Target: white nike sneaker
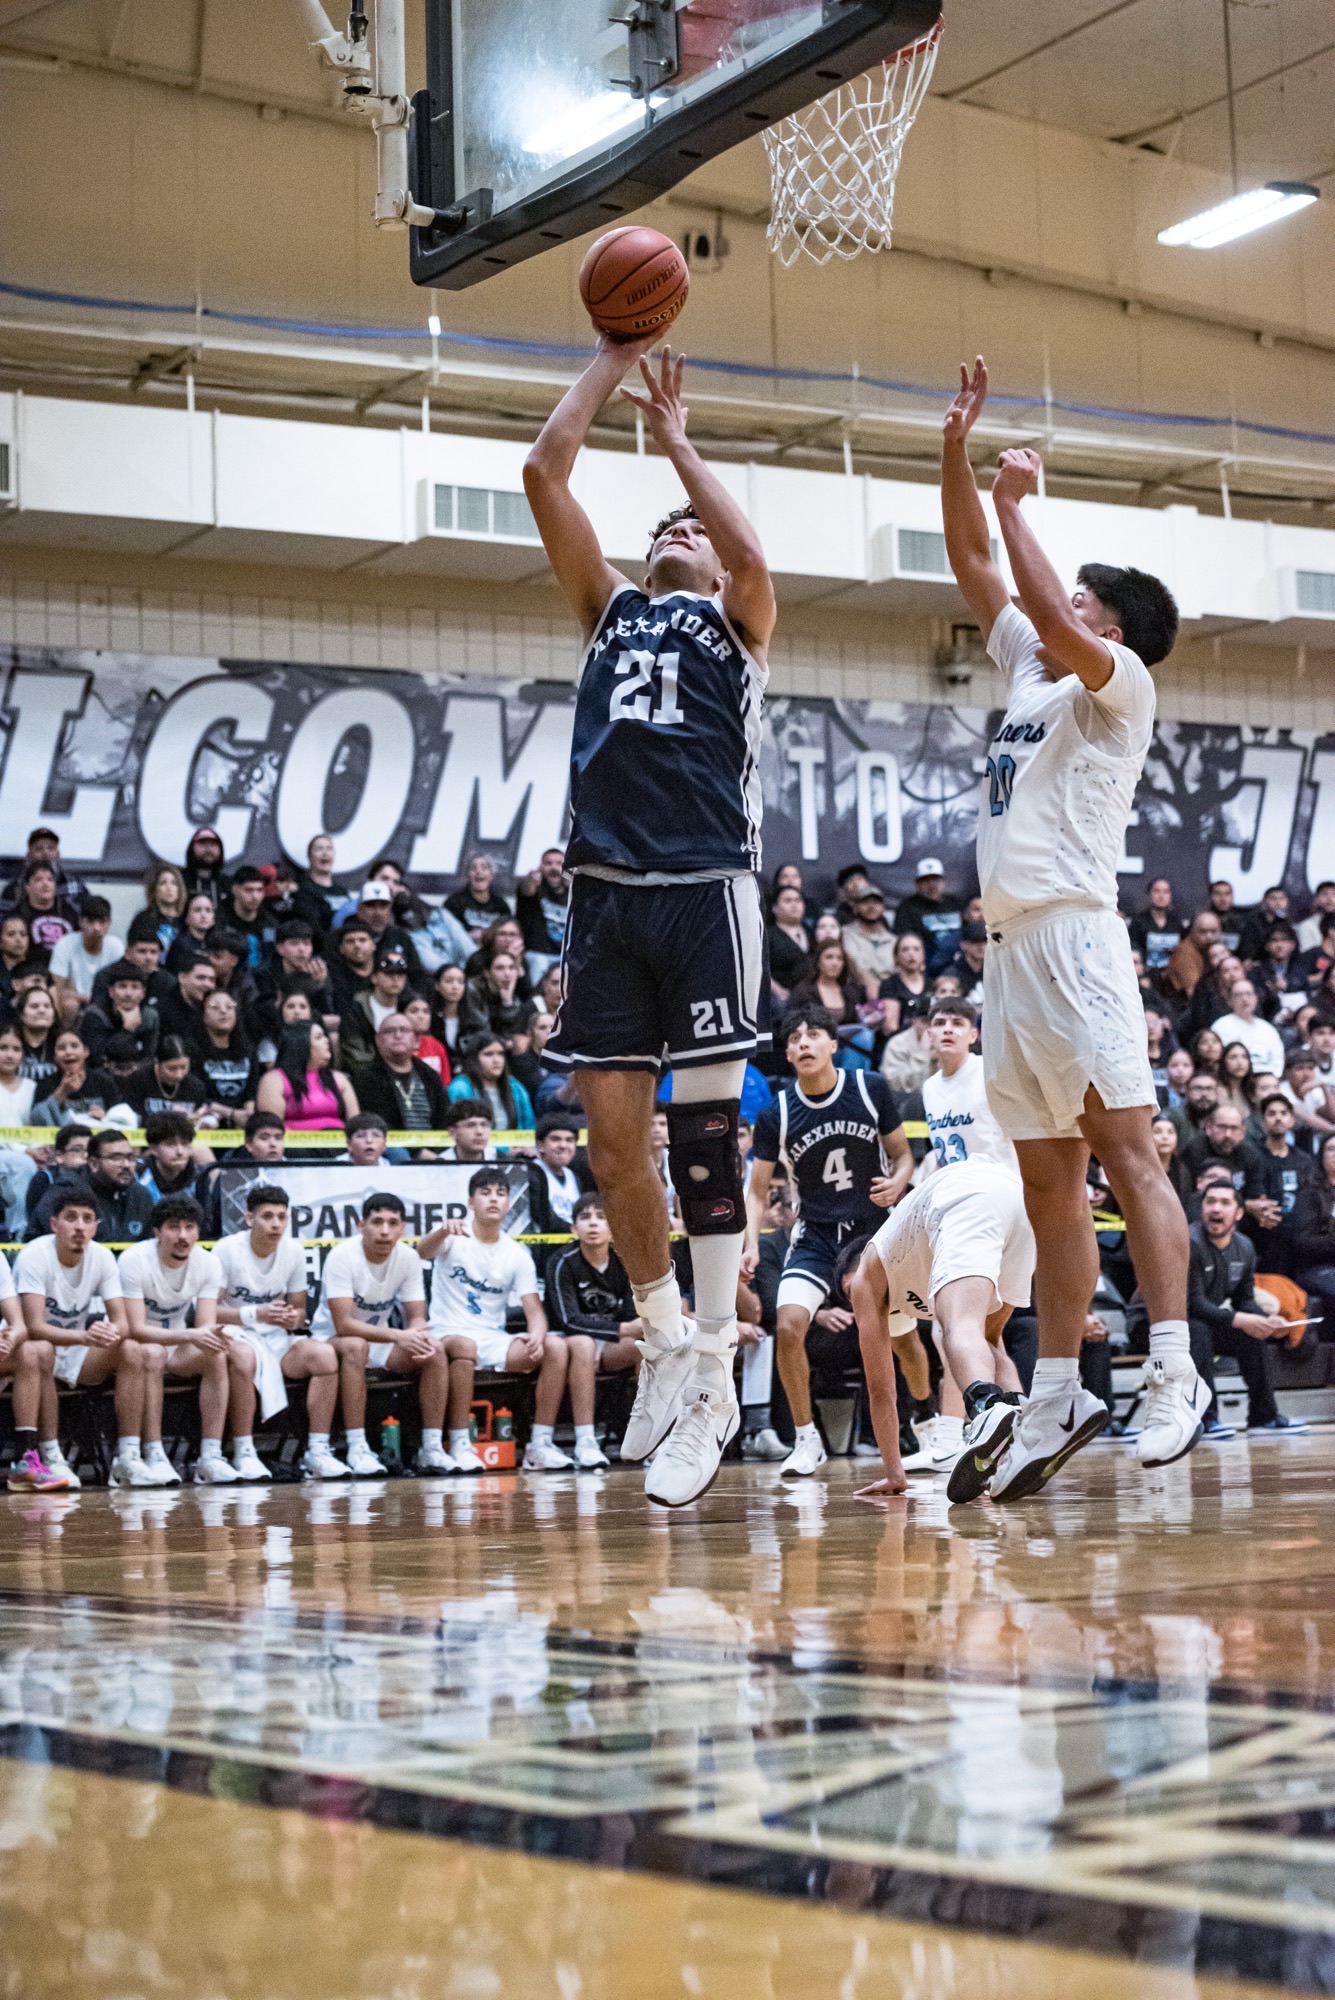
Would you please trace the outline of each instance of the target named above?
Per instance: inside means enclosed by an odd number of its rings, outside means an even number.
[[[656,1332],[636,1344],[642,1357],[634,1403],[620,1448],[623,1461],[639,1462],[648,1458],[677,1420],[696,1358],[690,1334],[691,1322],[684,1322],[688,1337],[677,1346],[667,1345]]]
[[[159,1483],[141,1457],[125,1457],[117,1456],[113,1461],[110,1471],[110,1483],[115,1487],[156,1488]]]
[[[1167,1465],[1186,1455],[1202,1437],[1205,1415],[1211,1399],[1209,1391],[1189,1357],[1177,1356],[1171,1369],[1154,1357],[1146,1362],[1143,1375],[1144,1397],[1139,1413],[1140,1429],[1135,1450],[1139,1463],[1148,1467]]]
[[[330,1480],[345,1479],[350,1476],[349,1469],[328,1447],[308,1447],[300,1459],[300,1470],[307,1476],[315,1479]]]
[[[215,1457],[197,1459],[192,1470],[192,1482],[201,1485],[224,1485],[238,1483],[238,1474],[226,1460],[220,1455]]]
[[[486,1464],[470,1440],[465,1440],[461,1445],[453,1450],[452,1455],[457,1470],[462,1474],[470,1476],[483,1475],[487,1470]]]
[[[772,1427],[766,1426],[758,1431],[744,1435],[742,1443],[743,1458],[749,1461],[777,1463],[787,1459],[790,1455],[790,1448],[784,1444]]]
[[[1111,1417],[1103,1401],[1078,1385],[1057,1395],[1028,1401],[1014,1421],[1009,1444],[989,1482],[990,1497],[999,1502],[1016,1501],[1037,1493],[1078,1449],[1104,1431]]]
[[[526,1448],[522,1463],[523,1471],[552,1472],[572,1469],[574,1460],[552,1442],[537,1444],[530,1441]]]
[[[965,1424],[963,1448],[951,1472],[947,1488],[947,1497],[952,1504],[967,1504],[985,1493],[992,1474],[1008,1446],[1021,1403],[1018,1393],[997,1391]]]
[[[249,1450],[234,1451],[232,1463],[238,1479],[244,1482],[260,1482],[272,1480],[272,1474],[252,1446]]]
[[[69,1465],[57,1443],[49,1458],[43,1460],[50,1470],[64,1475],[67,1483],[67,1491],[81,1491],[82,1481]]]
[[[607,1468],[610,1463],[595,1439],[577,1439],[574,1446],[573,1459],[576,1469],[590,1470]]]
[[[741,1425],[739,1404],[703,1387],[696,1387],[645,1478],[645,1496],[660,1506],[679,1507],[690,1504],[708,1489],[718,1474],[724,1450]]]
[[[353,1477],[383,1477],[386,1471],[381,1459],[363,1442],[348,1447],[346,1461],[348,1470]]]
[[[932,1442],[933,1471],[939,1472],[951,1472],[964,1448],[964,1420],[959,1417],[937,1415]]]
[[[438,1476],[454,1474],[461,1469],[455,1457],[441,1446],[430,1447],[423,1445],[416,1454],[414,1461],[414,1470],[421,1476]],[[383,1470],[378,1460],[376,1469]]]
[[[181,1476],[162,1448],[150,1446],[143,1457],[143,1462],[149,1473],[152,1483],[159,1487],[179,1487],[182,1483]]]
[[[933,1416],[920,1422],[913,1422],[911,1427],[919,1445],[917,1452],[902,1457],[902,1469],[907,1473],[931,1473],[939,1470],[935,1457],[937,1427],[941,1419]]]
[[[797,1439],[793,1450],[781,1466],[781,1476],[786,1477],[806,1477],[815,1473],[827,1460],[827,1454],[817,1431],[807,1437]]]

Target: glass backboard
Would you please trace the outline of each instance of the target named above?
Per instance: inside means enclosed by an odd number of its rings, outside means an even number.
[[[713,156],[883,58],[930,27],[939,12],[937,0],[427,0],[428,87],[414,98],[416,197],[440,215],[438,229],[413,232],[412,273],[418,283],[461,287],[642,205]]]

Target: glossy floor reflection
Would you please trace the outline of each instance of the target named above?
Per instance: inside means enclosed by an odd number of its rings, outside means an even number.
[[[1116,1444],[1091,1447],[1047,1497],[1013,1510],[949,1508],[935,1481],[888,1509],[853,1498],[862,1468],[842,1463],[795,1492],[770,1469],[729,1468],[703,1504],[677,1517],[647,1508],[634,1474],[108,1495],[0,1500],[0,1921],[25,1992],[636,1993],[851,1994],[1052,1989],[1076,1975],[1099,1991],[1191,1991],[1224,1974],[1319,1992],[1335,1986],[1335,1432],[1200,1449],[1181,1465],[1148,1475]],[[287,1857],[324,1842],[343,1900],[325,1923],[349,1928],[346,1985],[317,1972],[291,1916]],[[142,1871],[174,1828],[214,1856],[216,1887],[173,1874],[171,1951]],[[65,1886],[83,1868],[117,1909],[114,1949],[79,1896],[47,1906],[52,1848]],[[392,1936],[377,1927],[386,1870],[455,1887],[392,1899]],[[485,1949],[460,1884],[488,1882]],[[563,1898],[585,1911],[564,1938]],[[274,1930],[286,1955],[265,1973]],[[550,1942],[531,1946],[540,1907]]]

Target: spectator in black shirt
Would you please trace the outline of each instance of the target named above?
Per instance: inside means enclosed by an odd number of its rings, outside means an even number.
[[[1323,1337],[1335,1337],[1335,1134],[1325,1138],[1320,1151],[1317,1177],[1311,1185],[1298,1191],[1288,1229],[1294,1279],[1309,1295],[1309,1312],[1324,1314]]]
[[[927,1016],[933,997],[926,971],[927,948],[920,933],[906,930],[898,936],[895,947],[893,972],[880,982],[879,997],[885,1003],[884,1030],[887,1035],[893,1035],[917,1018]]]
[[[1320,938],[1316,945],[1299,953],[1292,962],[1292,971],[1311,994],[1320,986],[1331,966],[1335,964],[1335,915],[1322,914]],[[0,952],[3,951],[5,926],[0,926]],[[0,985],[3,981],[3,971],[0,969]]]
[[[1146,911],[1129,918],[1128,931],[1131,945],[1140,955],[1147,972],[1153,976],[1163,972],[1184,934],[1182,922],[1173,909],[1173,889],[1167,877],[1153,879],[1148,886]]]
[[[182,967],[177,978],[177,992],[162,1003],[159,1012],[161,1034],[164,1039],[171,1037],[179,1038],[189,1049],[199,1044],[203,1037],[203,1003],[215,988],[216,976],[210,960],[201,952]]]
[[[63,1027],[57,1033],[53,1047],[59,1075],[39,1101],[35,1100],[31,1116],[34,1125],[59,1125],[87,1118],[104,1119],[107,1111],[117,1100],[120,1085],[104,1070],[90,1067],[89,1051],[81,1035],[74,1028]]]
[[[1253,910],[1246,913],[1242,923],[1236,951],[1246,967],[1262,959],[1266,940],[1275,921],[1288,918],[1289,898],[1282,886],[1276,885],[1266,890],[1259,905]]]
[[[1279,1414],[1274,1398],[1269,1341],[1287,1333],[1280,1315],[1263,1312],[1254,1294],[1256,1259],[1252,1243],[1237,1232],[1241,1212],[1233,1191],[1221,1183],[1206,1190],[1202,1198],[1201,1220],[1191,1226],[1188,1307],[1192,1358],[1212,1397],[1205,1421],[1206,1434],[1227,1435],[1227,1429],[1219,1423],[1214,1395],[1214,1355],[1221,1352],[1235,1359],[1248,1390],[1248,1429],[1305,1429]]]
[[[189,894],[206,893],[215,906],[225,899],[231,886],[230,879],[223,870],[224,856],[223,844],[217,832],[211,828],[198,828],[192,835],[186,850],[183,872]]]
[[[179,976],[180,972],[206,954],[206,940],[217,924],[213,898],[205,891],[197,891],[187,901],[184,921],[173,940],[166,955],[165,970],[172,975]]]
[[[95,998],[82,1014],[80,1028],[92,1061],[97,1064],[103,1061],[110,1039],[123,1035],[133,1038],[137,1062],[149,1061],[155,1052],[160,1034],[160,1022],[156,1007],[145,1000],[145,974],[127,958],[106,970],[107,984],[100,999]]]
[[[192,1071],[206,1089],[205,1112],[227,1127],[235,1127],[253,1109],[258,1073],[250,1041],[239,1021],[236,1003],[230,993],[215,990],[207,996],[202,1009],[201,1036],[191,1047]]]
[[[354,916],[370,931],[376,949],[396,947],[402,951],[408,963],[410,981],[416,986],[424,983],[421,962],[408,929],[396,920],[394,886],[384,879],[374,878],[363,884]]]
[[[529,1213],[535,1234],[556,1234],[570,1229],[576,1204],[583,1195],[595,1191],[593,1176],[578,1154],[579,1123],[570,1113],[549,1113],[538,1120],[535,1132],[535,1156],[529,1167]]]
[[[6,1025],[14,1018],[14,1002],[13,975],[28,960],[31,953],[31,941],[26,920],[11,911],[0,923],[0,1017]]]
[[[376,1037],[387,1018],[396,1015],[409,984],[409,968],[404,954],[392,944],[377,949],[369,987],[356,996],[340,1020],[339,1041],[341,1060],[349,1067],[374,1061],[376,1053]]]
[[[96,1240],[105,1243],[133,1242],[147,1234],[154,1205],[153,1197],[135,1179],[135,1153],[125,1134],[113,1128],[94,1133],[89,1142],[86,1181],[97,1217]],[[51,1208],[63,1192],[53,1187],[36,1206],[28,1239],[49,1233]]]
[[[1264,1162],[1260,1150],[1245,1138],[1245,1126],[1241,1113],[1231,1104],[1219,1103],[1202,1131],[1183,1148],[1184,1165],[1195,1180],[1207,1166],[1220,1165],[1227,1171],[1240,1203],[1251,1213],[1267,1200]]]
[[[275,936],[274,961],[257,976],[256,1026],[261,1034],[277,1035],[282,1002],[291,992],[304,992],[310,1000],[313,1018],[322,1018],[342,1012],[335,1005],[323,963],[315,958],[313,931],[309,923],[299,918],[290,918],[279,925]]]
[[[1259,1111],[1266,1137],[1262,1155],[1267,1210],[1258,1209],[1246,1227],[1256,1247],[1262,1270],[1293,1276],[1291,1224],[1300,1191],[1316,1186],[1320,1174],[1311,1155],[1290,1142],[1297,1121],[1290,1100],[1275,1090],[1262,1100]]]
[[[0,909],[11,908],[18,902],[21,892],[24,870],[37,860],[46,863],[54,873],[60,895],[76,907],[85,893],[85,883],[65,871],[60,855],[59,838],[51,828],[39,826],[29,833],[25,856],[17,876],[7,884],[0,896]]]
[[[34,1081],[34,1099],[46,1096],[58,1077],[58,1066],[54,1054],[57,1030],[54,1004],[43,975],[41,982],[34,982],[18,999],[16,1010],[16,1025],[24,1048],[19,1075]]]
[[[205,1084],[191,1072],[192,1056],[185,1043],[177,1036],[165,1036],[160,1040],[154,1060],[138,1069],[121,1083],[121,1099],[130,1106],[142,1123],[150,1114],[183,1111],[192,1118],[202,1110],[207,1098]]]
[[[193,1156],[194,1130],[191,1120],[179,1112],[153,1114],[146,1118],[144,1127],[145,1149],[135,1176],[156,1201],[171,1195],[193,1195],[201,1171]]]
[[[961,944],[963,899],[945,892],[945,868],[937,857],[925,857],[917,863],[914,892],[901,901],[895,913],[894,928],[899,935],[914,933],[922,938],[930,976],[946,969],[952,962]]]
[[[559,1254],[547,1271],[545,1292],[547,1315],[552,1329],[565,1335],[569,1351],[568,1381],[575,1432],[575,1465],[592,1469],[608,1463],[597,1443],[595,1428],[596,1374],[637,1371],[640,1358],[637,1342],[642,1333],[628,1277],[613,1248],[601,1195],[589,1192],[576,1203],[572,1223],[577,1245]]]
[[[376,958],[376,937],[369,924],[358,917],[351,917],[340,927],[333,941],[333,949],[327,961],[330,992],[336,1009],[342,1015],[349,1010],[357,996],[369,988]]]
[[[569,885],[565,878],[565,857],[563,848],[553,847],[544,851],[538,868],[516,883],[516,914],[522,932],[525,950],[549,962],[559,957],[562,948],[569,897]]]
[[[253,974],[269,961],[277,926],[277,917],[265,907],[266,881],[260,869],[252,866],[242,866],[233,875],[229,896],[218,907],[218,927],[235,931],[247,940],[247,966]]]
[[[154,913],[142,910],[131,921],[127,934],[126,948],[121,963],[130,963],[143,975],[145,998],[156,1009],[163,999],[175,991],[175,979],[162,969],[163,948]],[[95,976],[90,1003],[100,1008],[104,1007],[109,981],[116,967],[106,967]]]
[[[307,869],[299,875],[297,893],[293,903],[292,916],[308,922],[317,938],[323,939],[333,927],[335,913],[345,899],[345,893],[333,880],[335,843],[328,834],[318,834],[307,845]]]
[[[495,867],[488,855],[477,853],[470,857],[466,870],[465,885],[445,899],[445,908],[462,923],[476,941],[498,918],[511,915],[510,907],[502,897],[494,891]]]
[[[390,1131],[418,1131],[446,1129],[450,1107],[445,1089],[434,1071],[411,1054],[416,1037],[411,1025],[402,1014],[391,1014],[379,1025],[374,1058],[350,1072],[360,1109],[380,1114]]]
[[[86,1167],[89,1143],[93,1135],[91,1126],[71,1122],[56,1132],[53,1144],[53,1158],[49,1166],[38,1170],[30,1182],[26,1194],[27,1227],[24,1236],[35,1234],[31,1226],[37,1209],[44,1197],[55,1189],[71,1185],[82,1187],[87,1185]]]
[[[812,947],[811,933],[805,922],[805,900],[800,888],[789,885],[777,889],[771,902],[771,919],[767,931],[767,940],[771,981],[775,996],[781,1005],[786,1004],[792,988],[805,969]]]

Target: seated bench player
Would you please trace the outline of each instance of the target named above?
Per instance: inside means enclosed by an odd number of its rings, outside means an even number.
[[[147,1488],[180,1483],[160,1445],[141,1450],[148,1375],[162,1366],[148,1350],[127,1338],[127,1321],[115,1255],[95,1239],[99,1215],[87,1190],[68,1186],[57,1190],[50,1209],[50,1232],[24,1245],[15,1262],[14,1278],[28,1338],[53,1348],[55,1381],[89,1388],[113,1379],[118,1441],[110,1475],[112,1485]]]
[[[570,1222],[577,1242],[571,1248],[559,1251],[546,1272],[546,1312],[553,1331],[564,1337],[569,1356],[568,1381],[575,1432],[574,1463],[577,1469],[598,1469],[609,1464],[597,1442],[595,1427],[596,1378],[599,1372],[633,1371],[638,1368],[643,1327],[636,1313],[630,1280],[612,1244],[603,1199],[599,1193],[587,1192],[575,1202]]]
[[[150,1220],[151,1240],[134,1244],[121,1255],[119,1274],[130,1340],[157,1358],[146,1372],[144,1422],[145,1450],[160,1449],[164,1375],[198,1381],[202,1445],[191,1475],[195,1484],[235,1484],[239,1475],[223,1454],[223,1437],[234,1381],[253,1374],[254,1356],[217,1324],[217,1303],[223,1280],[215,1254],[199,1245],[204,1210],[190,1195],[171,1195],[155,1203]]]
[[[941,1325],[947,1360],[957,1379],[991,1385],[996,1373],[988,1344],[998,1342],[1011,1309],[1028,1304],[1034,1269],[1034,1247],[1019,1179],[993,1160],[976,1156],[931,1176],[900,1203],[869,1243],[849,1285],[868,1382],[874,1429],[887,1475],[866,1494],[904,1492],[891,1339],[910,1330],[918,1317],[931,1316]],[[956,1462],[947,1491],[952,1500],[973,1499],[986,1490],[997,1500],[1018,1500],[1040,1489],[1070,1454],[1106,1426],[1110,1414],[1102,1401],[1077,1385],[1071,1392],[1068,1442],[1057,1459],[1045,1443],[1037,1454],[1025,1449],[1013,1424],[1018,1410],[1009,1400],[991,1403],[1009,1438],[993,1431],[976,1462],[971,1448]]]
[[[57,1437],[58,1401],[54,1378],[55,1349],[47,1340],[27,1337],[23,1316],[8,1260],[0,1253],[0,1383],[11,1380],[16,1449],[6,1482],[10,1490],[45,1492],[64,1491],[82,1484],[64,1460]]]
[[[287,1407],[286,1379],[307,1379],[308,1442],[300,1466],[312,1478],[347,1478],[349,1469],[332,1453],[329,1441],[338,1390],[338,1357],[329,1343],[306,1336],[307,1303],[305,1249],[289,1230],[290,1197],[284,1189],[258,1181],[249,1188],[246,1199],[247,1228],[218,1241],[214,1251],[225,1278],[218,1302],[218,1323],[232,1329],[232,1339],[254,1350],[255,1373],[236,1377],[232,1393],[233,1467],[244,1481],[272,1477],[254,1449],[252,1436],[257,1397],[264,1422]]]
[[[449,1362],[449,1446],[445,1465],[431,1469],[479,1472],[485,1469],[467,1434],[476,1368],[523,1374],[539,1370],[535,1399],[535,1419],[523,1463],[525,1470],[568,1470],[572,1460],[553,1443],[554,1428],[566,1382],[569,1357],[566,1341],[548,1331],[534,1263],[527,1248],[502,1232],[511,1201],[508,1178],[501,1167],[480,1167],[469,1179],[467,1221],[449,1221],[420,1240],[422,1259],[433,1262],[431,1328]],[[528,1328],[524,1336],[511,1337],[505,1323],[511,1298],[522,1307]],[[442,1450],[437,1432],[433,1449]]]
[[[424,1437],[431,1428],[439,1440],[448,1384],[448,1361],[427,1330],[424,1273],[418,1250],[403,1241],[407,1212],[400,1196],[378,1191],[365,1198],[359,1234],[333,1247],[324,1267],[319,1305],[311,1323],[311,1339],[328,1342],[337,1354],[348,1472],[354,1477],[382,1477],[386,1467],[367,1444],[365,1430],[368,1367],[418,1375]],[[419,1452],[418,1469],[453,1469],[424,1466]],[[402,1325],[392,1324],[397,1309]]]

